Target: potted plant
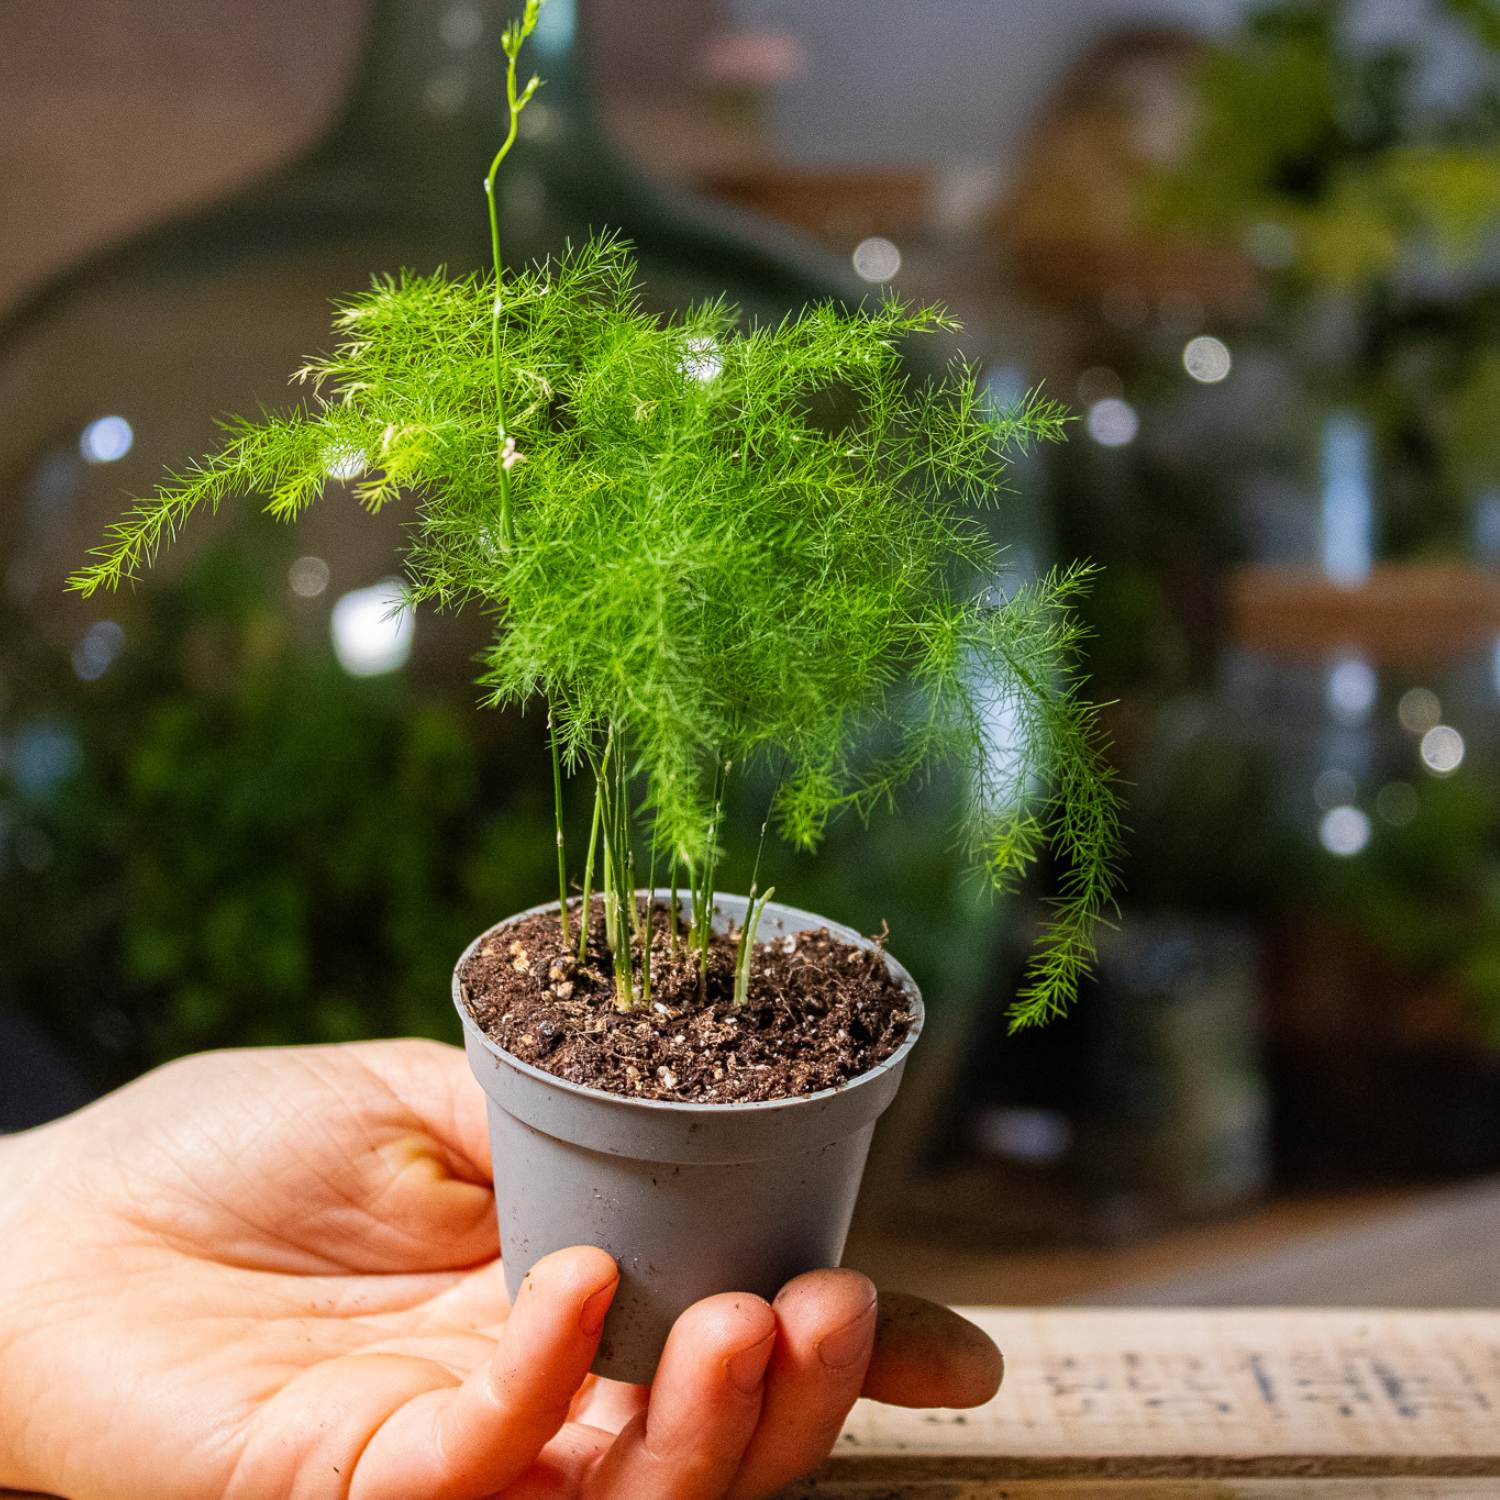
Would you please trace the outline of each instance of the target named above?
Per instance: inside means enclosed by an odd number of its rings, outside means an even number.
[[[887,299],[856,312],[820,304],[774,327],[742,328],[722,301],[662,319],[641,309],[627,246],[603,236],[545,265],[503,271],[493,187],[538,80],[517,86],[517,57],[540,9],[530,0],[507,34],[509,130],[486,179],[494,264],[491,276],[385,278],[339,308],[337,347],[298,373],[315,395],[310,406],[232,426],[220,450],[134,505],[72,584],[86,594],[134,576],[194,512],[250,491],[290,521],[336,481],[372,511],[405,494],[418,503],[406,559],[410,603],[478,604],[496,617],[480,680],[491,704],[545,704],[557,816],[557,899],[484,932],[459,959],[453,989],[473,1070],[488,1094],[503,1253],[512,1290],[533,1260],[565,1243],[596,1242],[620,1259],[623,1274],[595,1368],[620,1378],[647,1380],[674,1315],[701,1295],[728,1288],[772,1293],[789,1274],[838,1261],[874,1120],[892,1097],[923,1017],[916,985],[877,941],[773,901],[753,874],[746,896],[725,896],[717,886],[726,787],[752,762],[771,766],[776,787],[763,821],[807,849],[839,811],[868,814],[942,759],[971,770],[962,836],[994,885],[1004,889],[1049,849],[1064,865],[1050,923],[1010,1015],[1022,1027],[1064,1009],[1091,960],[1094,924],[1110,898],[1117,812],[1090,705],[1076,693],[1077,628],[1068,606],[1088,577],[1079,567],[1001,594],[998,552],[966,507],[1000,494],[1008,455],[1063,431],[1064,412],[1036,394],[996,411],[968,367],[921,386],[905,376],[900,341],[954,326],[940,310]],[[577,778],[591,790],[592,818],[585,850],[564,846],[564,786]]]

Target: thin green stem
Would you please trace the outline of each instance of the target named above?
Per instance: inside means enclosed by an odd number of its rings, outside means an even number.
[[[752,884],[740,937],[739,948],[736,959],[736,968],[733,998],[734,1005],[741,1006],[747,1002],[751,968],[757,931],[766,906],[774,895],[775,887],[769,887],[758,901]]]
[[[755,858],[753,863],[750,890],[752,897],[757,886],[758,876],[767,837],[771,812],[780,783],[772,794],[771,803],[768,807],[767,814],[761,825]]]
[[[491,242],[494,294],[491,311],[491,338],[494,393],[497,417],[496,454],[500,506],[499,539],[502,549],[509,550],[515,542],[510,471],[519,457],[507,424],[501,354],[502,282],[502,263],[495,188],[498,172],[517,138],[520,115],[539,86],[540,80],[534,74],[519,96],[517,92],[517,64],[521,46],[534,30],[543,0],[528,0],[522,18],[505,29],[503,44],[507,59],[506,87],[509,127],[484,180]]]
[[[678,873],[679,865],[677,853],[674,851],[671,862],[670,885],[671,889],[669,913],[668,942],[669,957],[675,959],[677,937],[679,905]]]
[[[566,946],[571,943],[567,904],[566,868],[561,775],[561,759],[554,717],[549,707],[548,724],[552,770],[559,901],[560,933],[562,943]]]
[[[617,945],[618,907],[618,882],[615,877],[614,862],[616,851],[613,835],[613,801],[611,780],[615,747],[615,733],[612,725],[607,736],[601,764],[595,766],[596,786],[601,808],[601,825],[603,836],[603,858],[602,879],[606,943],[613,955]]]
[[[617,1009],[628,1010],[634,1008],[632,930],[636,924],[633,895],[633,857],[630,845],[629,779],[622,748],[616,744],[617,735],[611,726],[602,760],[595,767],[597,794],[603,838],[603,900],[607,943],[610,948],[615,975]]]
[[[651,857],[648,872],[648,882],[642,922],[641,943],[642,963],[641,1004],[648,1009],[651,1002],[651,960],[653,931],[657,846],[653,835],[651,846]]]
[[[722,793],[722,762],[716,762],[713,786],[713,813],[710,823],[707,851],[701,864],[691,868],[692,880],[692,917],[689,932],[689,947],[694,948],[700,946],[704,929],[710,923],[706,896],[712,881],[711,870],[712,854]]]
[[[632,938],[636,922],[634,891],[634,860],[630,830],[629,779],[624,753],[615,756],[611,794],[615,848],[612,863],[616,880],[614,900],[616,937],[615,966],[617,1007],[624,1012],[635,1008]]]
[[[735,1005],[743,1005],[747,999],[751,952],[755,939],[754,935],[766,903],[774,893],[774,887],[769,888],[757,907],[758,876],[766,840],[771,812],[769,807],[762,823],[747,898],[747,907],[736,956],[734,1000]],[[780,782],[772,795],[771,803],[773,807]]]
[[[712,917],[718,849],[718,839],[728,775],[732,767],[732,761],[723,760],[717,768],[715,779],[714,807],[703,867],[701,887],[695,898],[694,933],[698,950],[700,999],[706,999],[708,962],[712,928]]]
[[[612,735],[606,746],[603,763],[597,774],[602,807],[603,851],[602,886],[606,944],[613,955],[618,950],[618,901],[619,879],[616,867],[617,849],[614,824],[614,805],[610,754],[612,743]]]
[[[591,918],[592,885],[596,851],[601,823],[602,789],[599,778],[599,768],[595,765],[595,795],[590,836],[586,859],[582,892],[578,949],[578,961],[581,965],[586,958],[588,936]]]

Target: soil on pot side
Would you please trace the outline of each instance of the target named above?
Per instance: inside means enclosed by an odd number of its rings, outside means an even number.
[[[914,1019],[908,999],[877,953],[855,947],[821,929],[772,938],[755,946],[747,1003],[732,1004],[736,934],[714,936],[703,998],[696,955],[687,953],[684,927],[674,929],[665,906],[652,911],[651,1007],[623,1013],[616,1008],[613,964],[604,937],[602,902],[594,899],[584,963],[577,962],[578,901],[571,903],[572,945],[564,947],[555,910],[530,916],[487,939],[462,965],[459,976],[464,1000],[482,1031],[512,1055],[559,1078],[631,1097],[698,1103],[757,1102],[805,1094],[851,1081],[893,1055]]]

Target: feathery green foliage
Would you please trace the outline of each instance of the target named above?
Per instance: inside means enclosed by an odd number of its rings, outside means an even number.
[[[193,512],[235,494],[265,494],[270,511],[291,520],[328,487],[330,470],[362,469],[353,492],[371,510],[406,492],[419,502],[407,563],[413,600],[490,607],[497,621],[482,679],[494,704],[548,701],[567,766],[600,765],[612,730],[616,788],[637,781],[663,853],[701,871],[713,858],[717,768],[766,756],[783,772],[774,815],[785,836],[809,849],[839,810],[873,811],[938,761],[959,759],[974,772],[964,837],[997,886],[1008,886],[1049,845],[1066,860],[1056,913],[1015,1018],[1036,1021],[1065,1004],[1090,958],[1092,924],[1109,900],[1117,814],[1090,707],[1075,691],[1079,630],[1067,606],[1088,578],[1080,567],[1028,585],[1003,602],[993,590],[1003,562],[969,507],[1001,494],[1007,455],[1063,432],[1062,410],[1036,395],[996,414],[966,368],[938,384],[914,385],[902,370],[901,339],[953,325],[938,311],[887,300],[855,315],[820,305],[775,327],[740,331],[723,303],[664,320],[641,311],[625,246],[602,238],[556,262],[508,275],[499,295],[488,277],[381,280],[338,312],[339,346],[300,372],[317,396],[312,407],[232,427],[222,450],[133,507],[74,583],[86,593],[135,575]],[[516,495],[511,544],[500,533],[488,339],[498,299]],[[998,724],[1014,726],[1008,754],[994,744]]]
[[[406,561],[412,601],[487,608],[496,620],[481,679],[494,705],[545,700],[564,765],[594,773],[596,808],[586,883],[592,882],[597,845],[622,1006],[641,1002],[650,972],[637,973],[640,914],[633,898],[636,821],[648,819],[652,851],[689,874],[701,942],[711,909],[724,778],[759,758],[781,777],[772,816],[787,839],[809,849],[841,810],[867,815],[941,761],[968,766],[973,795],[961,818],[965,843],[997,887],[1007,888],[1048,848],[1061,858],[1060,892],[1030,980],[1011,1010],[1016,1026],[1042,1020],[1065,1007],[1093,955],[1093,926],[1110,902],[1118,814],[1091,707],[1078,695],[1079,630],[1067,606],[1089,576],[1079,567],[998,596],[1001,557],[972,511],[1002,494],[1008,458],[1064,431],[1064,411],[1036,394],[997,412],[968,367],[923,385],[906,375],[901,341],[955,326],[941,311],[888,298],[866,311],[816,305],[774,327],[741,328],[732,307],[716,301],[667,320],[643,311],[627,246],[606,236],[550,262],[500,276],[383,278],[337,311],[338,345],[298,373],[314,393],[309,407],[231,427],[220,450],[133,506],[72,584],[86,594],[136,576],[194,511],[251,493],[288,521],[325,492],[331,473],[359,472],[353,493],[372,511],[403,494],[417,503]]]

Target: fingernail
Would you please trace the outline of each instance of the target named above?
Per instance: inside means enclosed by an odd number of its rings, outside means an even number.
[[[751,1394],[760,1388],[773,1349],[775,1337],[774,1331],[758,1343],[737,1353],[726,1362],[727,1373],[734,1386],[743,1393]]]
[[[582,1305],[579,1316],[579,1326],[584,1335],[593,1336],[599,1332],[610,1308],[617,1283],[613,1281],[589,1296]]]
[[[836,1370],[846,1368],[863,1357],[871,1345],[876,1305],[873,1300],[869,1306],[850,1322],[825,1336],[816,1346],[819,1357],[825,1367]]]

